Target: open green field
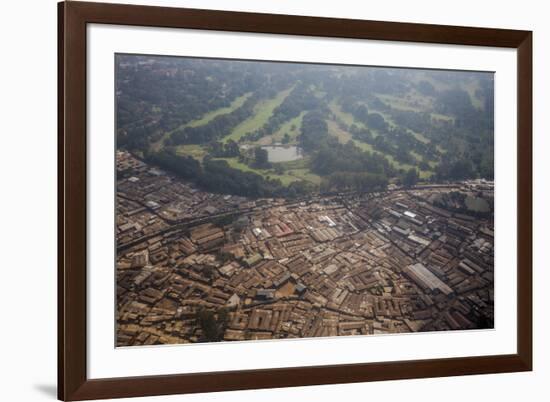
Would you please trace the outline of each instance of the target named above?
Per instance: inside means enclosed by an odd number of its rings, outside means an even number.
[[[243,105],[244,103],[252,93],[247,93],[237,98],[227,107],[221,108],[207,113],[199,119],[194,120],[190,122],[185,125],[187,127],[195,127],[207,124],[208,123],[218,116],[230,113]]]
[[[398,125],[393,119],[391,115],[386,112],[379,109],[373,107],[367,103],[363,103],[368,108],[369,112],[369,114],[372,113],[377,113],[381,115],[384,119],[390,128],[394,128],[398,126]],[[374,129],[371,129],[371,133],[372,133],[374,137],[378,136],[379,134],[378,130]]]
[[[441,153],[442,154],[448,153],[446,152],[448,151],[439,145],[436,145],[436,147],[437,151]]]
[[[208,123],[218,116],[230,113],[243,105],[244,103],[252,93],[250,92],[245,94],[234,99],[229,106],[217,109],[209,112],[205,114],[199,118],[191,121],[185,124],[179,126],[174,129],[164,133],[160,140],[152,144],[152,148],[154,151],[158,151],[164,147],[164,143],[170,136],[174,132],[178,130],[183,129],[186,127],[197,127]]]
[[[351,133],[341,128],[338,123],[333,120],[327,120],[327,123],[329,134],[337,138],[340,143],[344,144],[348,142],[348,141],[352,141],[357,147],[364,151],[372,152],[376,152],[381,153],[376,151],[371,144],[354,139]]]
[[[310,89],[314,96],[320,99],[325,98],[325,97],[327,94],[327,92],[312,84],[311,86],[310,84]]]
[[[305,181],[318,185],[321,183],[321,177],[315,174],[310,172],[309,169],[305,168],[306,169],[293,169],[288,171],[287,174],[291,176],[296,178],[296,179]]]
[[[285,133],[288,133],[290,138],[290,144],[295,144],[297,140],[296,139],[300,132],[303,117],[306,112],[302,111],[298,116],[294,118],[289,120],[283,124],[281,126],[276,132],[271,135],[266,137],[271,139],[271,143],[281,143]]]
[[[393,156],[388,154],[384,154],[384,155],[392,165],[395,169],[399,169],[408,170],[412,168],[416,168],[415,166],[406,163],[402,163],[396,160]],[[434,172],[430,170],[425,171],[417,168],[419,174],[420,179],[426,179],[430,177],[434,174]]]
[[[217,160],[225,160],[231,168],[237,169],[246,172],[250,172],[258,174],[265,178],[276,179],[280,180],[283,185],[287,186],[294,182],[303,181],[318,185],[321,181],[321,177],[311,172],[307,166],[308,160],[307,158],[289,162],[279,163],[284,169],[284,174],[277,174],[274,169],[260,169],[251,167],[239,161],[235,156],[231,158],[214,158]]]
[[[349,113],[342,111],[339,105],[333,100],[329,105],[330,110],[340,119],[349,126],[354,124],[361,128],[368,128],[364,123],[359,122]],[[392,128],[396,127],[397,125],[390,115],[382,111],[374,110],[377,114],[378,112]],[[406,130],[419,141],[424,143],[428,143],[431,141],[421,134],[408,129]],[[347,133],[347,135],[341,132],[338,132],[339,128],[333,130],[334,134],[340,139],[345,141],[351,139],[351,134]],[[362,145],[357,141],[354,140],[359,147],[363,149],[372,151],[372,147],[368,144]],[[375,130],[371,129],[371,132],[375,138],[379,133]]]
[[[348,126],[353,124],[361,128],[369,128],[366,124],[358,121],[349,113],[343,111],[337,101],[333,99],[328,105],[334,117],[327,120],[329,134],[335,137],[343,144],[351,141],[362,150],[379,154],[385,157],[395,169],[402,169],[407,170],[415,166],[397,161],[393,156],[374,149],[372,145],[353,138],[350,132],[343,128],[342,123]],[[277,179],[285,186],[297,181],[306,181],[318,185],[321,181],[321,177],[311,172],[308,166],[308,157],[290,162],[285,162],[280,164],[284,169],[284,174],[277,174],[274,169],[259,169],[251,167],[241,162],[236,158],[215,158],[227,161],[230,167],[246,172],[253,172],[266,178]],[[264,126],[272,115],[275,108],[280,105],[293,89],[292,87],[279,92],[275,97],[259,101],[254,108],[254,114],[236,126],[234,130],[221,141],[226,142],[230,139],[237,141],[243,136]],[[254,143],[258,145],[267,145],[281,142],[286,132],[290,135],[290,144],[296,144],[303,117],[307,111],[302,111],[298,116],[287,121],[274,133],[263,137]],[[428,107],[429,100],[424,99],[424,103],[415,96],[410,96],[405,99],[388,95],[379,95],[382,101],[394,108],[405,110],[421,111]],[[235,99],[230,106],[212,111],[178,128],[187,127],[195,127],[206,124],[219,115],[229,113],[242,105],[251,94],[249,93]],[[196,144],[178,145],[176,149],[178,154],[192,157],[198,160],[202,161],[207,152],[203,146]],[[420,179],[427,179],[432,175],[437,162],[430,161],[431,171],[419,171]],[[380,113],[392,128],[397,125],[388,113],[369,108],[374,112]],[[407,130],[417,140],[423,143],[429,143],[429,139],[419,133]],[[164,145],[164,141],[175,130],[165,133],[164,137],[153,145],[161,149]],[[442,119],[452,119],[448,116],[441,115],[433,116]],[[422,160],[420,155],[412,153],[416,160]],[[374,137],[380,134],[375,130],[371,130]]]
[[[403,97],[403,96],[380,94],[376,96],[383,102],[395,109],[406,111],[425,112],[432,109],[433,105],[429,98],[421,95],[415,92],[410,92]]]
[[[223,142],[229,141],[230,139],[237,142],[243,136],[248,133],[256,130],[262,127],[272,115],[274,109],[279,106],[290,93],[294,87],[291,87],[278,93],[274,98],[262,100],[254,107],[254,115],[237,125],[230,134],[223,138]]]
[[[356,120],[352,114],[343,111],[340,106],[336,101],[337,100],[333,100],[328,104],[329,108],[334,114],[338,118],[347,125],[350,126],[353,124],[360,128],[368,128],[363,123]]]
[[[190,156],[197,160],[202,161],[207,152],[201,145],[197,144],[187,144],[185,145],[180,145],[176,147],[176,154],[184,156]]]
[[[364,151],[372,152],[376,152],[381,153],[375,150],[371,144],[361,141],[354,139],[351,133],[341,128],[338,123],[332,120],[327,120],[327,124],[329,132],[329,134],[337,138],[338,138],[339,142],[343,144],[347,143],[348,141],[352,141],[355,145]]]
[[[426,144],[430,142],[430,140],[423,135],[412,130],[408,129],[407,130],[408,132],[415,137],[418,141],[423,143]]]
[[[431,160],[427,162],[430,167],[430,170],[426,171],[425,170],[425,175],[429,175],[433,174],[433,170],[437,167],[438,163],[435,161]],[[410,151],[411,155],[419,162],[423,160],[422,156],[413,151]],[[420,171],[421,173],[423,172],[421,171]]]
[[[297,181],[306,181],[318,185],[321,181],[321,177],[309,171],[308,164],[309,160],[307,157],[293,161],[279,163],[284,169],[284,174],[277,174],[274,169],[260,169],[248,166],[247,164],[240,162],[237,157],[228,157],[226,158],[215,158],[215,160],[225,160],[231,168],[237,169],[246,172],[250,172],[258,174],[265,178],[278,179],[285,186]],[[195,144],[177,146],[176,151],[178,155],[186,156],[190,156],[202,162],[203,159],[207,152],[203,146]]]
[[[277,174],[274,169],[260,169],[249,166],[235,158],[215,158],[227,161],[230,167],[246,172],[253,172],[266,178],[277,179],[286,186],[296,181],[306,181],[318,185],[321,181],[321,177],[311,172],[308,167],[308,157],[290,162],[279,163],[284,169],[284,174]],[[293,88],[290,88],[280,92],[273,98],[261,101],[256,106],[254,115],[237,126],[230,135],[225,137],[223,141],[231,139],[236,141],[248,132],[253,131],[263,126],[272,114],[274,109],[283,102]],[[327,119],[329,134],[335,137],[343,144],[352,141],[360,150],[376,153],[385,157],[394,168],[407,170],[415,166],[398,162],[392,155],[375,150],[371,144],[357,140],[335,120]],[[296,138],[300,132],[301,122],[306,111],[302,111],[300,115],[286,122],[274,133],[257,140],[256,145],[266,145],[281,142],[285,133],[289,134],[292,143],[296,143]],[[193,157],[201,162],[207,153],[204,146],[196,144],[178,145],[176,149],[178,154]],[[356,121],[352,115],[342,111],[339,105],[333,100],[329,105],[330,109],[334,114],[335,118],[347,125],[355,124],[360,127],[366,127],[363,123]],[[206,123],[222,113],[221,108],[187,124],[190,126],[197,126]],[[418,133],[408,130],[418,141],[425,143],[430,142],[427,138]],[[233,107],[239,107],[249,95],[245,95],[232,102]],[[432,170],[419,172],[421,180],[428,178],[433,174]],[[396,126],[390,116],[385,113],[381,113],[390,125]],[[420,162],[421,156],[413,153],[414,157]],[[431,161],[430,165],[433,169],[438,163]],[[230,108],[223,108],[224,112],[228,112]]]
[[[287,172],[281,175],[275,173],[274,169],[263,169],[253,168],[241,162],[235,157],[231,158],[214,158],[217,160],[225,160],[231,168],[237,169],[246,172],[250,172],[258,174],[265,178],[276,179],[280,180],[283,185],[286,186],[293,182],[301,180],[300,178],[293,175]]]
[[[411,79],[417,83],[421,81],[426,81],[432,84],[437,91],[441,91],[448,90],[453,88],[450,84],[446,83],[429,76],[429,74],[419,74]],[[478,99],[475,95],[476,90],[479,88],[477,81],[469,81],[460,85],[461,88],[469,93],[471,101],[474,107],[479,108],[483,108],[483,105],[480,99]]]
[[[350,141],[353,141],[352,134],[347,131],[343,130],[338,124],[338,123],[333,120],[327,120],[328,131],[330,135],[336,137],[339,141],[340,143],[345,144]]]
[[[308,167],[309,166],[310,158],[309,156],[304,156],[303,158],[290,161],[277,163],[285,169],[289,170],[304,169]]]
[[[197,173],[191,181],[202,190],[209,191],[218,186],[229,193],[247,196],[292,197],[305,195],[316,190],[324,191],[337,180],[349,187],[361,190],[382,188],[375,184],[402,183],[408,169],[417,169],[421,179],[431,178],[446,181],[480,177],[493,178],[491,157],[494,150],[492,113],[483,109],[493,95],[494,85],[491,75],[472,71],[299,63],[233,60],[214,58],[203,59],[121,55],[116,59],[117,89],[117,146],[188,181],[185,166]],[[279,180],[287,189],[277,183],[267,183],[260,178]],[[225,166],[210,166],[212,159]],[[375,181],[367,173],[380,173]]]
[[[385,112],[379,110],[373,109],[373,112],[379,113],[392,129],[399,126],[394,120],[391,115]],[[426,144],[430,142],[430,140],[422,134],[414,131],[410,129],[406,128],[405,130],[414,137],[418,141]],[[370,130],[375,138],[379,133],[375,130]],[[444,116],[443,114],[438,116]],[[444,117],[451,118],[446,116]]]
[[[448,121],[452,122],[455,119],[451,116],[446,115],[438,113],[432,112],[431,114],[431,118],[437,120]]]
[[[414,167],[414,166],[397,161],[392,155],[384,153],[374,149],[372,145],[364,142],[353,139],[352,135],[338,126],[336,122],[332,120],[327,120],[328,130],[329,128],[329,134],[339,139],[339,142],[344,144],[351,140],[356,146],[364,151],[373,152],[384,156],[391,164],[396,169],[403,169],[407,170]],[[430,177],[433,173],[432,171],[419,171],[419,176],[423,179]],[[412,153],[417,160],[421,160],[420,155]],[[435,165],[431,165],[433,169]]]

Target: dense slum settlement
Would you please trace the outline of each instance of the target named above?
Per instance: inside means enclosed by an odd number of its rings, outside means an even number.
[[[117,346],[126,346],[221,341],[232,341],[459,330],[493,327],[494,317],[493,288],[493,215],[483,209],[493,197],[493,183],[481,180],[442,185],[425,185],[406,189],[394,188],[382,193],[312,196],[306,200],[255,199],[208,193],[167,173],[140,161],[127,152],[119,151],[117,157],[116,229],[117,233]]]

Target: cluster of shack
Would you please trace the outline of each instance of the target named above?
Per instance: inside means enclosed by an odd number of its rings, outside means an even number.
[[[436,200],[443,194],[454,192],[479,197],[493,197],[493,183],[479,180],[444,185],[418,186],[407,189],[393,189],[381,193],[313,196],[306,200],[255,199],[208,193],[157,168],[148,165],[126,152],[117,152],[117,267],[117,346],[217,341],[232,341],[349,335],[357,335],[492,328],[494,319],[494,292],[493,263],[494,225],[491,213],[484,216],[442,207]],[[211,311],[209,324],[199,317],[204,311]],[[213,325],[218,329],[215,339],[205,325]]]

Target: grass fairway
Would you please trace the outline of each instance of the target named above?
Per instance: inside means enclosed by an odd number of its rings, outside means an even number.
[[[270,136],[273,143],[277,142],[281,142],[285,134],[288,133],[290,137],[290,143],[296,143],[296,137],[299,135],[303,117],[306,112],[302,111],[298,116],[285,122],[274,134]]]
[[[479,88],[477,80],[475,81],[462,82],[459,84],[460,88],[468,92],[473,106],[477,108],[483,108],[483,104],[481,100],[476,97],[475,92]],[[454,88],[451,85],[442,81],[429,76],[428,74],[419,74],[415,80],[417,83],[421,81],[427,81],[431,83],[437,91],[442,91],[452,89]]]
[[[190,156],[202,162],[203,159],[207,152],[206,151],[201,145],[195,144],[189,144],[187,145],[180,145],[176,147],[176,152],[178,155],[185,156]]]
[[[218,116],[229,113],[235,110],[243,105],[244,103],[252,93],[247,93],[237,98],[227,107],[222,108],[209,112],[204,115],[199,119],[194,120],[183,126],[187,127],[195,127],[207,124],[208,123]]]
[[[274,98],[259,101],[254,108],[254,115],[237,125],[230,134],[223,138],[223,142],[226,142],[231,139],[237,142],[241,137],[248,133],[256,130],[262,127],[272,115],[274,109],[279,106],[290,93],[294,87],[292,87],[278,93]]]
[[[454,122],[454,118],[451,116],[433,112],[431,114],[431,118],[434,120],[438,120],[448,122]]]
[[[216,160],[225,160],[231,168],[237,169],[246,172],[250,172],[255,173],[264,177],[264,178],[277,179],[281,181],[282,185],[287,186],[291,183],[300,180],[300,179],[286,172],[281,175],[276,174],[272,169],[259,169],[251,167],[241,162],[235,157],[231,158],[216,158]]]
[[[407,170],[414,167],[413,165],[401,163],[395,159],[392,155],[384,153],[374,149],[372,145],[352,138],[352,135],[348,132],[340,128],[336,122],[332,120],[327,120],[328,130],[329,128],[329,134],[339,139],[339,142],[344,144],[351,140],[357,147],[364,151],[376,153],[385,157],[395,169],[403,169]],[[428,171],[419,171],[419,175],[421,179],[427,179],[434,173],[430,170]],[[420,155],[412,153],[417,160],[421,160]],[[412,135],[416,134],[411,131]],[[423,138],[427,141],[427,139]]]
[[[414,94],[407,94],[408,98],[398,96],[382,94],[378,94],[377,97],[382,101],[393,108],[404,111],[424,112],[430,110],[432,106],[426,97],[418,96]]]
[[[307,166],[308,159],[304,158],[299,160],[281,163],[285,170],[284,174],[276,174],[273,169],[259,169],[251,167],[239,161],[237,157],[230,158],[215,158],[215,160],[225,160],[231,168],[237,169],[246,172],[250,172],[258,174],[266,178],[281,180],[282,185],[287,186],[296,181],[306,181],[318,185],[321,181],[320,176],[310,172]],[[207,153],[203,146],[195,144],[181,145],[176,148],[177,154],[183,156],[190,156],[201,162]]]
[[[426,144],[430,142],[430,140],[423,135],[419,133],[413,131],[409,129],[406,130],[415,137],[418,141],[423,143]]]
[[[345,144],[350,141],[353,141],[352,136],[349,132],[346,131],[339,127],[338,123],[333,120],[327,120],[327,123],[329,134],[337,138],[340,143]]]
[[[422,134],[407,128],[404,128],[407,132],[413,136],[416,140],[425,144],[429,143],[431,141],[427,138]],[[376,110],[372,111],[378,113],[381,115],[391,128],[395,128],[399,126],[388,113]],[[380,134],[375,130],[371,130],[372,133],[375,138],[376,136]],[[440,115],[443,116],[445,115]]]
[[[375,150],[371,144],[354,139],[351,133],[342,127],[354,125],[361,128],[369,128],[364,124],[358,121],[349,113],[343,111],[336,100],[332,100],[328,105],[334,116],[326,120],[329,134],[337,139],[342,145],[351,141],[361,150],[382,155],[397,170],[407,170],[414,167],[413,165],[401,163],[391,155]],[[265,178],[280,180],[283,185],[287,186],[294,182],[305,181],[317,185],[321,184],[321,177],[311,172],[309,168],[309,158],[307,157],[294,161],[279,163],[284,169],[284,174],[277,174],[274,169],[257,169],[239,161],[235,156],[231,158],[215,158],[219,160],[225,160],[230,167],[245,172],[258,174]],[[272,115],[275,108],[279,106],[291,92],[293,88],[289,88],[280,92],[273,98],[261,100],[254,108],[254,114],[242,122],[227,136],[222,139],[225,143],[230,139],[236,141],[249,132],[254,131],[262,127]],[[283,123],[277,131],[256,141],[257,144],[264,145],[281,142],[287,132],[290,137],[290,143],[295,144],[300,131],[302,120],[307,111],[302,111],[298,116]],[[242,105],[251,94],[249,93],[235,99],[230,106],[207,113],[200,118],[187,123],[184,127],[197,127],[208,123],[218,116],[228,113]],[[207,153],[203,145],[188,144],[176,146],[176,150],[179,155],[190,156],[201,162]],[[433,175],[437,162],[430,161],[431,170],[419,171],[420,179],[424,180]],[[418,142],[429,143],[429,139],[419,133],[407,130]],[[396,125],[388,113],[380,112],[391,127]],[[155,144],[160,151],[164,145],[164,141],[174,130],[173,130]],[[421,155],[412,153],[416,160],[421,160]],[[375,137],[378,133],[374,130],[370,130]],[[387,97],[383,100],[387,102],[391,100]],[[390,101],[397,102],[397,98]]]
[[[321,177],[309,171],[310,170],[306,168],[304,169],[298,169],[288,170],[287,174],[296,178],[296,179],[305,181],[318,185],[321,183]]]
[[[336,117],[343,121],[346,125],[350,126],[353,124],[360,128],[368,128],[363,123],[358,121],[349,113],[343,111],[340,106],[336,101],[337,100],[332,100],[328,105],[330,110],[334,113]]]
[[[430,171],[419,171],[419,178],[423,180],[429,179],[433,174],[434,176],[434,172]]]
[[[283,162],[277,163],[285,169],[289,170],[300,169],[304,169],[308,168],[310,160],[310,156],[305,156],[305,157],[293,161]]]
[[[249,92],[233,100],[229,106],[217,109],[209,112],[202,116],[201,118],[193,120],[189,122],[179,126],[174,129],[164,133],[162,137],[157,141],[150,146],[155,151],[160,151],[164,146],[165,141],[169,138],[172,133],[178,130],[183,129],[186,127],[197,127],[208,123],[218,116],[229,113],[242,106],[244,103],[252,93]]]
[[[371,144],[354,139],[352,135],[347,131],[344,130],[338,126],[338,123],[332,120],[327,120],[327,123],[329,134],[337,138],[341,144],[345,144],[350,141],[351,141],[359,148],[364,151],[371,152],[375,152],[381,154],[381,152],[375,150]],[[382,154],[385,156],[390,156],[388,155]]]

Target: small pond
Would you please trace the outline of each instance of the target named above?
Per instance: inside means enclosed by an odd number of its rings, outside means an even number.
[[[269,146],[262,146],[262,149],[265,149],[268,153],[268,161],[276,163],[279,162],[285,162],[297,160],[303,158],[303,153],[300,147],[294,146],[273,145]]]

